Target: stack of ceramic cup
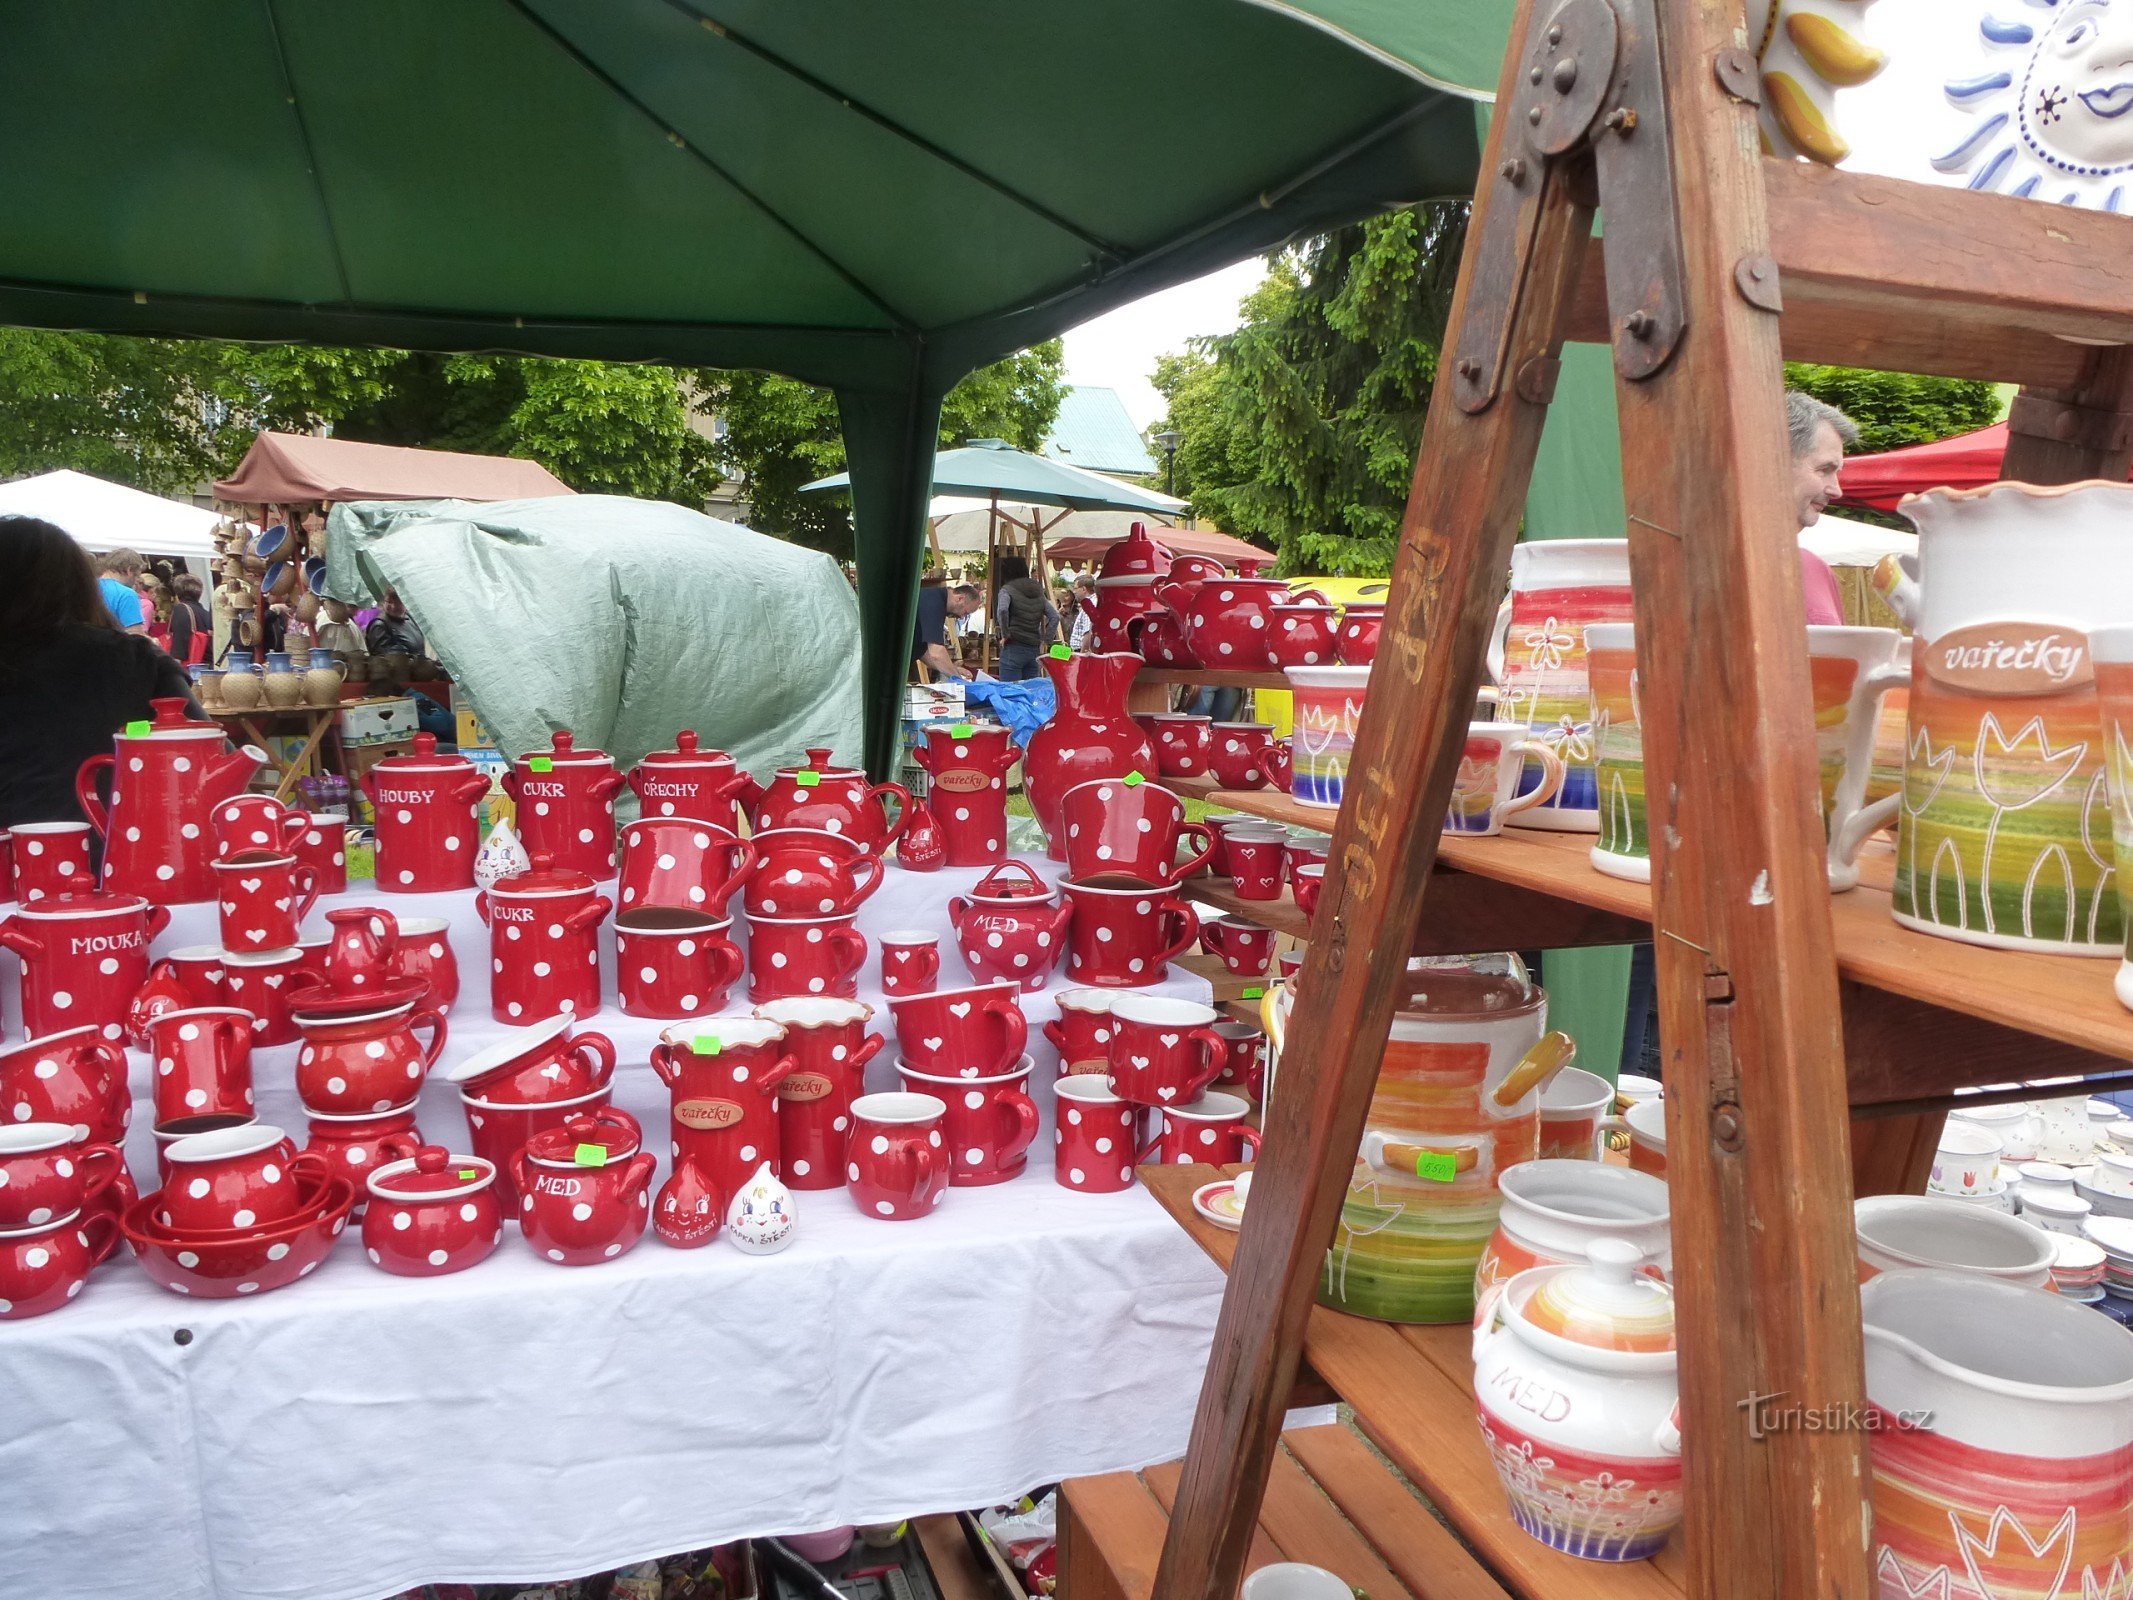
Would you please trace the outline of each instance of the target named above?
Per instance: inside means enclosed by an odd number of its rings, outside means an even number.
[[[759,841],[745,841],[718,824],[685,817],[659,817],[634,822],[623,830],[616,919],[617,974],[621,1008],[629,1015],[666,1019],[714,1015],[723,1009],[743,963],[726,904],[757,866]]]

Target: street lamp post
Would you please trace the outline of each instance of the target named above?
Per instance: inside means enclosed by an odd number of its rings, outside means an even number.
[[[1166,494],[1175,495],[1175,455],[1182,436],[1174,430],[1166,429],[1152,434],[1150,441],[1163,451],[1165,463]]]

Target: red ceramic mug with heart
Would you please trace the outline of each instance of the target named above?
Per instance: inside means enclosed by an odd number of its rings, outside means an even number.
[[[338,814],[316,813],[305,816],[305,827],[290,849],[300,863],[313,869],[320,894],[338,894],[346,891],[348,883],[346,868],[346,816]]]
[[[1200,942],[1203,950],[1221,959],[1229,973],[1251,977],[1265,977],[1270,967],[1274,949],[1275,931],[1241,917],[1224,916],[1201,921]]]
[[[306,962],[303,952],[293,948],[255,954],[221,950],[222,993],[230,1005],[249,1011],[260,1024],[254,1038],[254,1045],[270,1047],[292,1042],[299,1036],[289,1005],[290,994],[323,981],[317,966]]]
[[[279,855],[292,853],[311,820],[303,812],[290,809],[270,795],[246,794],[232,797],[214,806],[209,818],[216,860],[248,853]]]
[[[1324,863],[1312,863],[1294,867],[1291,877],[1293,897],[1298,908],[1308,918],[1313,918],[1323,887],[1325,868]]]
[[[1163,886],[1173,885],[1203,865],[1213,851],[1213,836],[1205,825],[1186,822],[1184,802],[1178,795],[1158,784],[1108,778],[1075,785],[1060,800],[1068,877],[1081,880],[1112,874],[1147,884]],[[1177,854],[1181,839],[1188,847],[1182,861]]]
[[[1116,1193],[1133,1186],[1136,1145],[1143,1108],[1120,1098],[1101,1075],[1079,1074],[1061,1077],[1052,1085],[1055,1096],[1055,1180],[1062,1186],[1082,1193]]]
[[[1200,1095],[1221,1071],[1227,1057],[1227,1043],[1212,1027],[1218,1015],[1210,1006],[1161,996],[1122,995],[1114,1003],[1108,1079],[1113,1090],[1123,1099],[1139,1104],[1163,1107],[1188,1104]]]
[[[747,873],[744,904],[749,917],[823,918],[851,915],[879,887],[885,871],[880,857],[850,837],[807,828],[769,828],[751,836],[757,859]]]
[[[38,1037],[0,1051],[0,1118],[12,1123],[53,1121],[71,1126],[79,1138],[115,1145],[123,1142],[131,1111],[126,1051],[98,1028],[86,1026]]]
[[[908,1063],[898,1062],[904,1089],[914,1094],[933,1097],[946,1106],[941,1126],[949,1157],[949,1184],[958,1187],[990,1186],[1020,1176],[1027,1163],[1027,1151],[1039,1132],[1039,1114],[1027,1090],[1032,1060],[1024,1054],[1012,1072],[987,1078],[947,1078],[915,1072]]]
[[[898,930],[881,935],[879,940],[881,986],[885,995],[896,996],[931,992],[937,985],[940,969],[939,935],[921,930]]]
[[[811,995],[850,998],[857,995],[857,975],[866,961],[867,943],[849,916],[797,919],[751,916],[748,961],[750,976],[749,1000],[757,1004],[782,997]]]
[[[144,1045],[152,1064],[155,1116],[159,1124],[181,1117],[225,1114],[248,1115],[254,1111],[252,1049],[258,1023],[248,1010],[219,1005],[165,1012],[149,1024]]]
[[[916,1070],[943,1077],[970,1078],[997,1076],[1009,1071],[1027,1046],[1028,1026],[1017,1000],[1017,987],[1008,983],[993,983],[891,998],[889,1003],[901,1058]]]
[[[396,1276],[431,1277],[467,1269],[486,1258],[501,1240],[502,1212],[494,1165],[477,1155],[455,1155],[439,1144],[419,1147],[413,1157],[384,1164],[371,1172],[366,1179],[369,1201],[363,1223],[363,1243],[371,1263]]]
[[[852,1104],[852,1126],[846,1144],[846,1178],[855,1204],[863,1215],[890,1220],[913,1220],[925,1217],[940,1205],[949,1185],[949,1161],[943,1129],[947,1106],[934,1095],[905,1092],[888,1092],[862,1096]]]
[[[429,1008],[448,1015],[460,992],[460,978],[454,949],[450,942],[450,923],[442,917],[402,917],[398,919],[398,939],[386,968],[393,979],[424,983],[427,991],[423,1000]]]
[[[1108,1071],[1108,1043],[1111,1035],[1110,1014],[1114,992],[1108,989],[1086,988],[1063,991],[1058,997],[1059,1017],[1043,1023],[1043,1034],[1059,1053],[1062,1073],[1069,1075],[1093,1074],[1100,1077]]]
[[[589,1030],[572,1034],[573,1019],[559,1014],[531,1026],[507,1030],[499,1041],[450,1065],[440,1076],[458,1086],[464,1095],[499,1103],[528,1104],[572,1100],[608,1086],[617,1063],[616,1049],[608,1036]]]
[[[664,907],[691,910],[710,920],[723,919],[728,901],[753,869],[758,847],[725,828],[681,818],[651,818],[632,823],[623,829],[618,904],[624,910],[642,907]]]
[[[85,892],[93,887],[91,828],[87,822],[15,823],[9,830],[12,843],[14,896],[20,902],[31,903],[62,892]]]
[[[246,851],[213,863],[220,914],[221,941],[228,950],[261,951],[294,947],[301,922],[319,896],[316,873],[292,856]]]
[[[1235,829],[1229,832],[1225,841],[1233,889],[1238,898],[1253,901],[1274,901],[1281,896],[1286,865],[1286,835],[1279,828],[1262,831]]]
[[[39,1229],[0,1231],[0,1320],[23,1320],[59,1309],[81,1293],[90,1271],[110,1255],[120,1236],[118,1218],[108,1213],[72,1216]]]
[[[1153,1157],[1164,1164],[1203,1164],[1224,1165],[1257,1158],[1261,1133],[1243,1122],[1251,1107],[1242,1096],[1209,1090],[1185,1105],[1164,1107],[1162,1132],[1139,1151],[1141,1162]]]
[[[865,1067],[886,1043],[882,1036],[865,1031],[874,1008],[856,1000],[811,998],[778,999],[756,1008],[755,1016],[785,1029],[779,1048],[792,1060],[793,1070],[778,1084],[776,1108],[782,1180],[793,1189],[840,1188],[845,1183],[843,1155],[853,1102],[864,1092]]]
[[[42,1227],[79,1212],[123,1172],[123,1157],[114,1145],[77,1141],[72,1125],[56,1122],[0,1123],[0,1231]]]
[[[1163,980],[1170,960],[1194,946],[1199,928],[1197,913],[1171,890],[1154,888],[1127,879],[1108,877],[1088,880],[1068,879],[1063,886],[1074,913],[1070,928],[1068,978],[1076,984],[1116,988],[1138,987]]]
[[[731,987],[742,974],[746,958],[731,937],[732,919],[710,919],[697,912],[655,905],[616,914],[617,983],[621,1009],[628,1015],[668,1020],[717,1014],[726,1008]]]
[[[179,1139],[164,1151],[170,1174],[161,1191],[155,1219],[177,1232],[238,1230],[287,1220],[297,1215],[303,1198],[299,1174],[311,1174],[321,1183],[332,1174],[324,1158],[313,1152],[299,1153],[279,1127],[257,1123]]]

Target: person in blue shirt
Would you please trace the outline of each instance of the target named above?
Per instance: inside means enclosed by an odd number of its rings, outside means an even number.
[[[98,559],[99,585],[106,606],[118,627],[126,633],[143,634],[147,633],[147,619],[136,585],[146,565],[142,556],[132,549],[121,547],[105,553]]]

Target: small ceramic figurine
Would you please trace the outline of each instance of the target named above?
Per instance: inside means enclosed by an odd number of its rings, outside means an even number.
[[[790,1243],[796,1218],[795,1200],[791,1192],[774,1174],[769,1162],[765,1162],[733,1198],[727,1213],[727,1230],[737,1248],[750,1255],[765,1255],[777,1252]]]
[[[532,861],[509,823],[498,822],[476,856],[473,869],[476,886],[485,891],[491,890],[498,879],[530,870]]]

